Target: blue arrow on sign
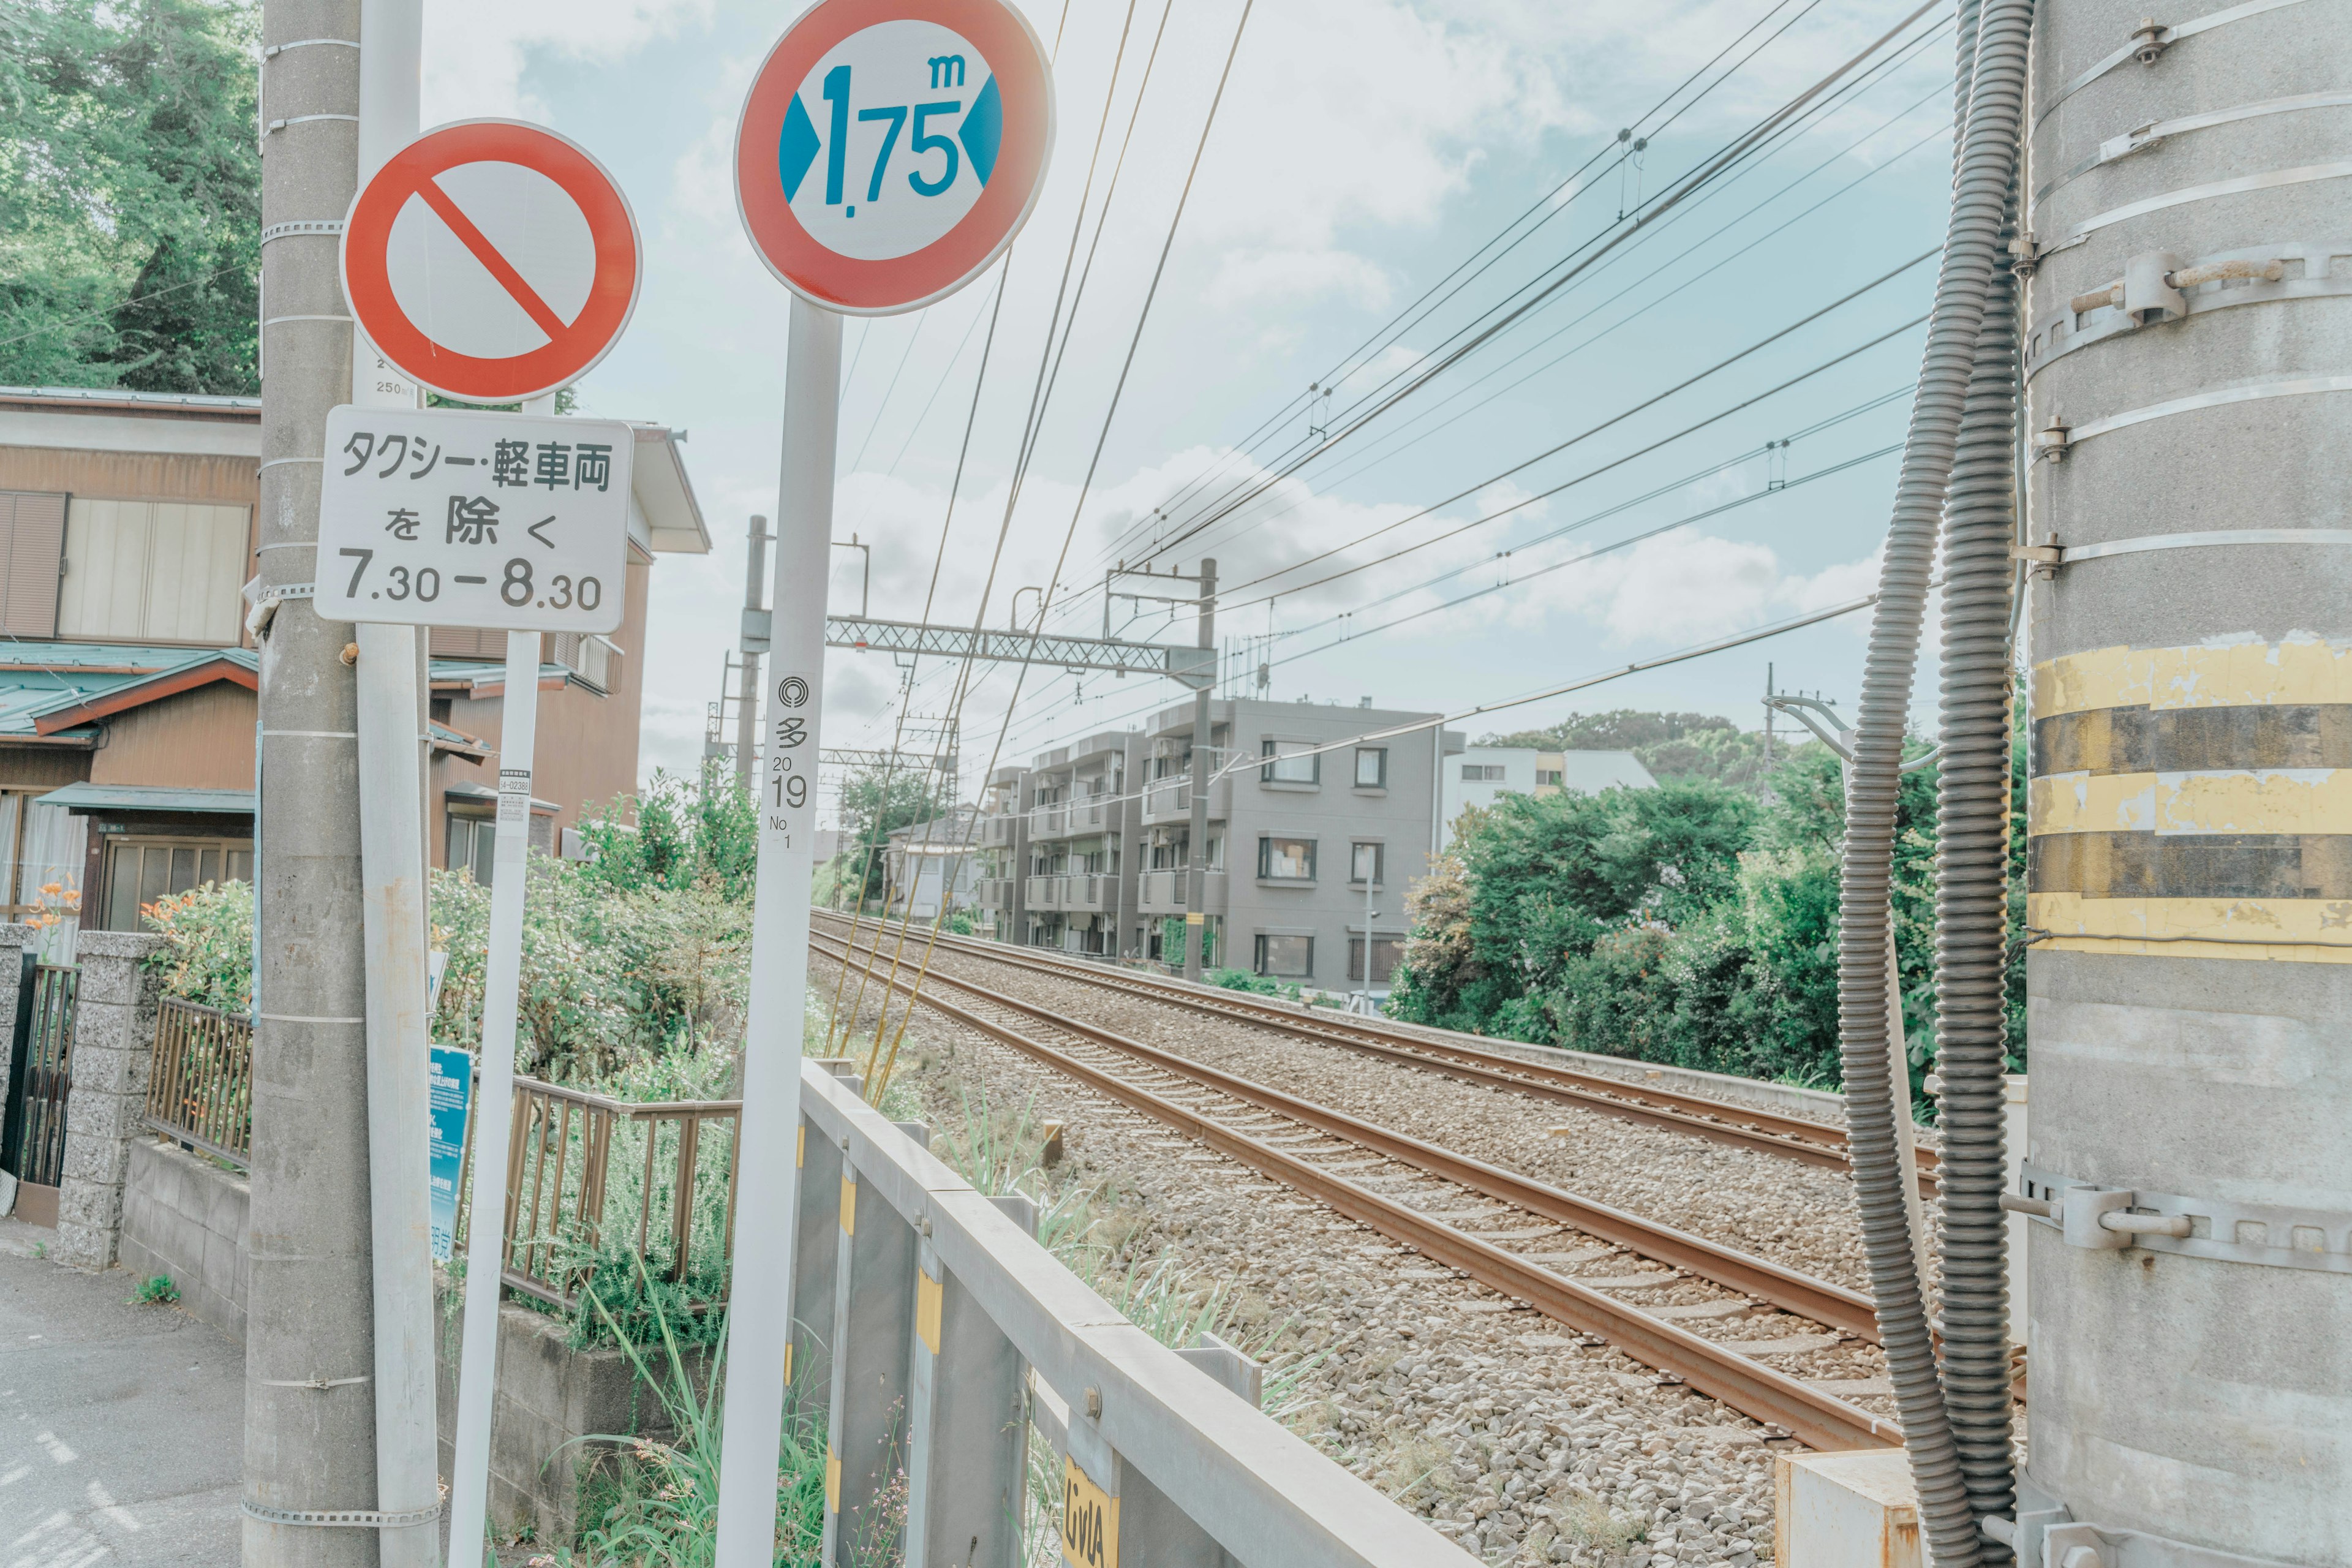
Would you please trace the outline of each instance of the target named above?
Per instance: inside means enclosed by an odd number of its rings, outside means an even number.
[[[820,150],[820,138],[796,93],[789,104],[779,139],[778,162],[782,188],[788,202],[796,199],[798,189]],[[991,139],[991,159],[994,154],[993,137]]]

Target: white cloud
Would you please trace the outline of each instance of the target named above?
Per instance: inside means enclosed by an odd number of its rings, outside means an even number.
[[[448,121],[490,116],[545,120],[546,109],[523,88],[522,76],[534,52],[604,64],[621,60],[653,39],[690,23],[707,23],[713,12],[712,0],[497,0],[493,3],[427,0],[425,16],[422,123],[427,127]]]
[[[1204,296],[1209,304],[1220,307],[1342,298],[1368,310],[1387,306],[1392,292],[1387,274],[1374,263],[1351,252],[1329,249],[1235,250],[1225,253]]]

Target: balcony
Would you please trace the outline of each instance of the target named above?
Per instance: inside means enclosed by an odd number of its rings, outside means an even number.
[[[1096,912],[1117,910],[1118,878],[1112,874],[1077,872],[1028,877],[1026,880],[1025,905],[1030,911]]]
[[[1147,825],[1189,821],[1192,795],[1190,775],[1159,780],[1145,786],[1141,821]],[[1230,817],[1233,781],[1228,777],[1213,783],[1210,788],[1208,814],[1212,819],[1224,820]]]
[[[1074,835],[1101,830],[1111,816],[1106,805],[1097,801],[1071,805],[1067,809],[1067,831]]]
[[[1139,911],[1146,916],[1185,913],[1190,875],[1188,868],[1144,872],[1139,879]],[[1213,869],[1206,874],[1205,912],[1223,914],[1228,901],[1226,872]]]
[[[1067,836],[1069,811],[1064,805],[1034,807],[1029,812],[1029,832],[1033,838],[1058,837]]]
[[[1013,814],[989,814],[981,818],[978,843],[982,847],[1012,847],[1015,842],[1018,816]]]
[[[980,908],[994,910],[1010,910],[1014,905],[1015,879],[1008,878],[980,879],[975,884],[975,897]]]

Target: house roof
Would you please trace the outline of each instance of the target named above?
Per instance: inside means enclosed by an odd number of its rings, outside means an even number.
[[[184,455],[260,457],[261,399],[247,397],[136,392],[120,388],[0,387],[0,445]],[[711,541],[678,446],[687,434],[650,421],[627,421],[636,433],[632,488],[632,531],[651,553],[708,553]]]
[[[257,658],[244,648],[161,648],[131,645],[7,643],[0,645],[0,741],[86,746],[96,741],[98,721],[122,710],[223,679],[252,689],[257,684]]]
[[[254,791],[102,784],[84,781],[71,784],[37,798],[38,804],[63,807],[77,815],[106,810],[191,814],[251,815],[256,811]]]
[[[491,754],[492,749],[486,741],[457,730],[437,721],[428,721],[428,736],[432,748],[437,752],[463,756],[479,763]]]
[[[456,691],[476,697],[502,695],[505,683],[505,668],[502,662],[436,658],[430,661],[427,679],[436,691]],[[562,689],[565,685],[581,679],[575,671],[562,664],[551,662],[540,666],[541,689]]]

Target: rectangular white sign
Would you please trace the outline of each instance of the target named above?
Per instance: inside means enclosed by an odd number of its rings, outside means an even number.
[[[607,634],[620,626],[625,610],[626,547],[634,432],[625,423],[474,411],[365,408],[347,404],[331,409],[327,419],[315,597],[317,614],[329,620]]]

